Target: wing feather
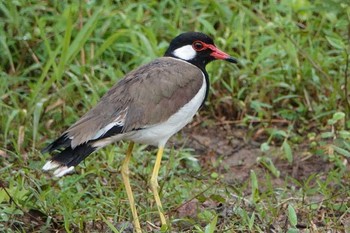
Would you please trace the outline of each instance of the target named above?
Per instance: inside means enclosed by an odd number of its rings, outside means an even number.
[[[153,125],[165,121],[193,98],[202,86],[203,80],[203,74],[200,69],[190,64],[177,59],[166,57],[162,57],[129,73],[109,90],[101,99],[99,103],[74,124],[64,133],[72,140],[71,143],[72,148],[89,141],[98,139],[97,134],[101,133],[100,137],[106,134],[112,136],[108,131],[112,129],[117,133],[123,133]],[[119,118],[118,130],[115,130],[111,124]],[[109,129],[104,127],[112,127]]]

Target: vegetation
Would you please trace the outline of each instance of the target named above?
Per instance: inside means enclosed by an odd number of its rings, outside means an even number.
[[[0,1],[0,231],[11,232],[121,232],[130,230],[131,215],[119,170],[127,145],[123,143],[108,147],[92,155],[77,169],[77,173],[60,179],[53,178],[40,170],[48,156],[39,151],[95,104],[104,93],[127,72],[162,55],[173,37],[184,31],[202,31],[214,37],[218,47],[239,59],[240,64],[236,66],[222,62],[214,62],[207,67],[212,84],[209,98],[200,115],[183,136],[177,137],[169,144],[160,173],[161,197],[172,226],[172,232],[325,232],[330,230],[341,232],[350,231],[350,167],[348,163],[350,156],[350,102],[349,98],[350,4],[347,0],[299,0],[239,1],[233,0],[211,1],[150,1],[142,3],[135,1],[30,1]],[[147,189],[156,151],[140,144],[135,150],[132,165],[132,184],[144,230],[150,232],[157,228],[158,216],[152,195]],[[243,159],[254,158],[249,168],[244,161],[234,166],[226,161],[236,158],[237,152],[225,154],[229,147],[222,148],[220,153],[207,148],[200,152],[190,138],[194,129],[203,132],[212,132],[207,137],[228,140],[233,144],[238,140],[251,153],[243,154]],[[236,132],[242,132],[238,138]]]

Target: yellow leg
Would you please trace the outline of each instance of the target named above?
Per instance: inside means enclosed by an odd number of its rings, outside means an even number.
[[[163,213],[162,205],[159,197],[158,190],[158,182],[157,180],[160,167],[161,163],[162,155],[163,155],[164,147],[159,147],[157,154],[156,160],[152,174],[150,182],[151,188],[155,199],[159,214],[161,222],[162,225],[166,225],[166,221],[165,217]]]
[[[127,194],[132,213],[133,217],[135,230],[137,233],[141,233],[141,228],[137,212],[133,195],[129,180],[129,169],[128,167],[130,159],[132,155],[132,152],[134,144],[133,142],[130,142],[127,152],[126,156],[122,165],[122,169],[121,170],[122,176]]]

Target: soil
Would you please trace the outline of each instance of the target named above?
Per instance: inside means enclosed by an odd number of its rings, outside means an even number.
[[[250,171],[253,170],[258,173],[266,169],[258,162],[259,158],[263,157],[271,159],[276,168],[281,172],[279,178],[274,182],[278,182],[288,176],[298,180],[303,180],[313,174],[324,173],[330,170],[332,166],[325,158],[316,155],[310,154],[307,143],[299,145],[298,148],[293,148],[293,157],[294,161],[290,164],[284,157],[280,146],[272,146],[268,152],[262,152],[260,148],[260,144],[268,139],[260,131],[249,140],[245,140],[247,133],[247,129],[233,124],[216,124],[203,126],[195,122],[182,130],[183,138],[186,138],[185,147],[194,149],[196,154],[200,162],[203,167],[212,166],[213,161],[220,157],[222,160],[219,172],[224,175],[225,179],[228,183],[232,183],[242,182],[250,176]]]

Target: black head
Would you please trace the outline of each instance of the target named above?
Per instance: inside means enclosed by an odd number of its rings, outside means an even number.
[[[236,63],[238,61],[227,54],[218,49],[214,44],[213,40],[208,36],[202,33],[198,32],[186,32],[174,38],[171,42],[164,56],[168,56],[184,60],[191,63],[204,70],[206,65],[211,61],[221,59],[229,62]]]

